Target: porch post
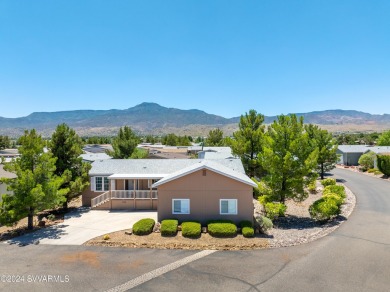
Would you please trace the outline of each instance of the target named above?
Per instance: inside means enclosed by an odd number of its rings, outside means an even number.
[[[136,179],[133,180],[133,184],[134,198],[134,209],[136,210],[137,209],[136,206]]]
[[[150,192],[149,193],[150,197],[151,209],[153,209],[153,205],[152,190],[152,184],[153,180],[150,180]]]

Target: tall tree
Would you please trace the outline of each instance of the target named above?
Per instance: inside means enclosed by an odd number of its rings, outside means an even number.
[[[0,221],[2,224],[11,225],[23,218],[28,217],[28,229],[33,229],[33,216],[38,212],[48,208],[52,208],[57,206],[65,200],[64,191],[59,188],[67,178],[55,176],[55,164],[56,160],[50,152],[44,153],[44,147],[45,143],[40,135],[38,135],[34,129],[29,132],[27,130],[24,135],[19,139],[20,143],[19,151],[22,156],[4,166],[5,169],[16,174],[18,178],[12,179],[7,179],[6,182],[9,186],[9,190],[13,191],[13,195],[3,195],[3,200],[0,206]]]
[[[5,148],[10,148],[11,146],[11,142],[8,136],[4,136],[0,135],[0,150],[7,149]]]
[[[66,196],[66,200],[62,206],[66,210],[68,207],[68,203],[75,197],[79,196],[84,189],[89,185],[89,181],[88,172],[92,166],[88,163],[84,163],[80,156],[83,152],[82,148],[83,144],[81,138],[76,133],[76,132],[67,125],[65,123],[58,125],[55,131],[52,135],[51,140],[49,143],[49,147],[54,157],[57,158],[55,165],[56,167],[55,174],[59,176],[65,175],[69,179],[60,187],[67,190]]]
[[[331,134],[326,130],[321,130],[318,126],[311,124],[305,126],[305,129],[308,135],[309,143],[314,151],[318,147],[318,151],[317,170],[323,180],[324,178],[324,174],[329,171],[335,167],[338,160],[338,157],[336,153],[337,149],[337,145]]]
[[[264,139],[263,151],[259,157],[259,162],[267,171],[263,179],[267,186],[272,192],[272,199],[285,203],[286,198],[291,198],[297,200],[303,200],[308,195],[305,191],[305,187],[312,182],[313,182],[317,175],[315,172],[318,155],[318,149],[313,150],[309,143],[308,135],[304,132],[303,118],[298,119],[296,115],[288,115],[290,116],[281,115],[269,127]]]
[[[245,115],[241,115],[239,125],[239,130],[233,133],[233,139],[231,139],[231,145],[233,153],[241,158],[246,172],[250,177],[258,176],[262,174],[262,168],[258,160],[258,156],[262,151],[262,141],[264,134],[265,127],[263,124],[264,120],[264,116],[258,113],[253,109],[248,112],[250,113],[245,113]]]
[[[216,129],[210,130],[206,139],[206,145],[209,146],[222,146],[224,141],[223,140],[223,132],[221,129],[217,128]]]
[[[113,151],[107,151],[107,153],[111,156],[116,159],[126,159],[131,158],[131,157],[137,146],[140,142],[140,138],[134,133],[130,127],[126,126],[122,127],[119,130],[118,135],[114,138],[112,143]]]
[[[381,134],[378,139],[378,143],[376,143],[380,146],[390,146],[390,130],[388,131],[386,131]]]

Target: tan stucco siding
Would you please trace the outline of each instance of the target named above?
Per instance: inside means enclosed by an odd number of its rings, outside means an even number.
[[[252,220],[253,216],[253,204],[252,197],[253,187],[219,174],[208,170],[206,172],[206,176],[203,176],[203,169],[159,186],[158,189],[159,200],[158,209],[158,221],[170,218],[176,218],[181,221],[186,220],[197,220],[202,222],[203,224],[212,219],[227,219],[232,220],[237,223],[242,220]],[[237,215],[220,215],[220,199],[237,199]],[[172,199],[190,199],[190,214],[172,214]]]

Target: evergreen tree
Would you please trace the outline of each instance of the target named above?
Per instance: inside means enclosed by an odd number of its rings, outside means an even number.
[[[390,130],[385,132],[384,132],[379,136],[378,143],[379,146],[390,146]]]
[[[313,150],[310,145],[307,133],[305,133],[303,123],[303,118],[298,119],[295,114],[287,116],[281,115],[269,126],[264,138],[263,150],[259,158],[259,162],[266,170],[266,174],[263,179],[268,188],[272,191],[272,200],[277,200],[284,204],[287,198],[291,198],[297,200],[302,200],[306,198],[307,194],[305,191],[305,187],[315,180],[317,174],[315,172],[318,155],[318,149]]]
[[[8,189],[13,192],[13,195],[3,195],[0,205],[0,224],[12,225],[23,218],[28,217],[28,229],[33,229],[33,216],[38,212],[48,208],[53,208],[65,201],[65,191],[59,189],[66,179],[65,177],[59,177],[55,175],[55,164],[56,160],[50,152],[44,153],[44,147],[45,143],[41,136],[37,134],[35,130],[31,130],[30,132],[26,131],[24,135],[19,139],[20,145],[19,152],[22,156],[4,166],[5,169],[16,174],[17,178],[4,180],[8,185]]]
[[[83,152],[82,148],[83,144],[81,139],[75,132],[75,131],[65,124],[60,124],[52,135],[49,147],[54,157],[57,158],[56,163],[56,168],[55,173],[57,176],[61,176],[65,175],[69,179],[61,187],[67,189],[66,200],[63,206],[65,210],[68,208],[68,203],[75,197],[81,194],[81,193],[89,184],[88,172],[92,166],[88,163],[84,163],[80,156]]]
[[[323,180],[324,178],[324,174],[334,168],[338,160],[338,157],[336,153],[337,149],[337,145],[331,134],[327,130],[323,130],[319,128],[319,127],[315,125],[310,124],[305,126],[305,129],[308,135],[309,143],[314,151],[318,147],[318,151],[317,170]]]
[[[4,136],[0,135],[0,150],[6,149],[11,147],[11,142],[8,136]]]
[[[234,154],[240,157],[243,163],[246,173],[251,177],[260,176],[263,171],[261,166],[258,160],[258,156],[262,151],[262,138],[263,140],[265,126],[263,124],[264,120],[264,116],[258,113],[254,110],[250,110],[249,113],[246,113],[240,117],[239,130],[233,133],[233,139],[231,139],[231,147]]]
[[[116,159],[126,159],[131,158],[132,155],[136,148],[140,142],[140,138],[134,133],[130,127],[126,126],[122,127],[119,130],[118,135],[114,138],[112,143],[113,151],[107,151],[107,154],[111,156]]]
[[[223,132],[221,129],[217,128],[218,129],[210,130],[206,139],[206,145],[209,146],[222,146],[223,144]]]

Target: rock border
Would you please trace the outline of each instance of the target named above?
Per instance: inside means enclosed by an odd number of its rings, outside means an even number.
[[[294,246],[311,242],[321,238],[329,234],[338,228],[341,224],[347,220],[347,219],[352,213],[356,205],[356,198],[352,191],[347,187],[343,184],[342,184],[345,188],[346,196],[345,203],[341,207],[341,213],[336,217],[332,220],[324,224],[312,229],[314,231],[310,232],[305,229],[295,231],[302,234],[293,239],[287,238],[284,240],[269,238],[269,248],[276,248]]]

